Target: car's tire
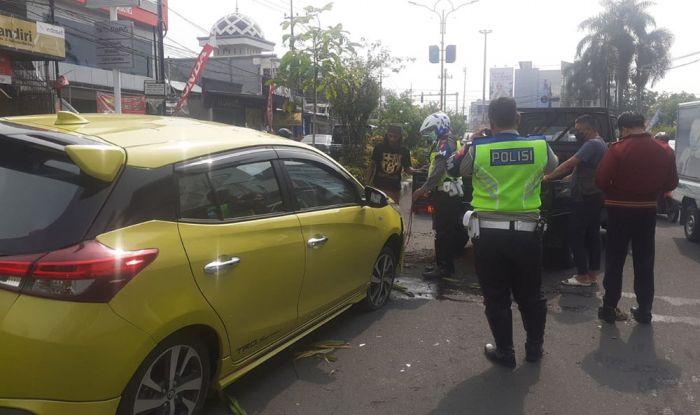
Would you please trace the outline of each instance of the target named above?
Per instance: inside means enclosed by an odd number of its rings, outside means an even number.
[[[698,208],[692,203],[685,206],[686,212],[684,226],[684,231],[687,239],[693,242],[700,242],[700,218],[698,214]]]
[[[669,206],[667,213],[666,212],[668,222],[672,223],[676,223],[678,220],[680,216],[680,209],[675,203],[671,203]]]
[[[182,335],[175,335],[163,341],[147,356],[125,388],[116,415],[161,415],[166,415],[171,413],[192,415],[200,413],[207,398],[211,375],[210,357],[207,348],[200,340]],[[176,358],[174,369],[171,361],[174,353]],[[170,405],[175,405],[175,411],[170,411]]]
[[[397,257],[393,249],[388,246],[384,246],[377,258],[373,266],[366,297],[360,304],[362,309],[369,311],[373,311],[382,308],[387,302],[390,296],[396,274],[397,266]]]

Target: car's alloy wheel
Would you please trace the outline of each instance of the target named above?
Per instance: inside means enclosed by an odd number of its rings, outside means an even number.
[[[371,309],[377,309],[382,307],[387,301],[392,289],[396,272],[396,262],[394,252],[388,247],[384,247],[374,264],[371,277],[370,284],[367,295],[367,306]]]
[[[687,213],[685,221],[684,228],[685,234],[688,240],[695,242],[700,242],[700,230],[698,227],[698,209],[692,205],[687,206]]]
[[[169,342],[160,346],[146,359],[128,385],[120,404],[119,414],[140,415],[193,415],[200,412],[206,398],[209,385],[209,358],[206,354],[206,349],[198,342]]]

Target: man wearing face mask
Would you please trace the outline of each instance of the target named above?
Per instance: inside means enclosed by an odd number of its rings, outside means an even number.
[[[607,147],[603,140],[599,135],[595,119],[589,115],[582,115],[575,120],[576,139],[583,143],[576,154],[557,167],[554,171],[544,177],[544,181],[551,181],[564,176],[573,170],[571,177],[571,193],[573,201],[571,213],[569,217],[569,236],[577,271],[575,275],[561,283],[570,286],[589,286],[597,282],[597,275],[600,269],[600,216],[603,204],[602,192],[595,184],[595,176],[598,165],[606,153]]]

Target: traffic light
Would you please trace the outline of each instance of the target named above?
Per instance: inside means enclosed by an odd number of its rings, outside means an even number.
[[[429,48],[429,61],[432,63],[439,63],[440,57],[440,53],[439,49],[437,45],[430,45]]]
[[[445,59],[446,63],[454,63],[456,59],[456,45],[447,45],[445,52],[446,54]]]
[[[424,95],[422,91],[420,97],[420,102],[423,103],[424,101]]]

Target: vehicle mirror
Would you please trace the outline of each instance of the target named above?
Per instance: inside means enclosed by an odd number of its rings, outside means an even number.
[[[387,195],[383,192],[375,188],[370,186],[365,186],[365,202],[367,206],[375,208],[380,208],[384,207],[388,205],[388,199]]]

